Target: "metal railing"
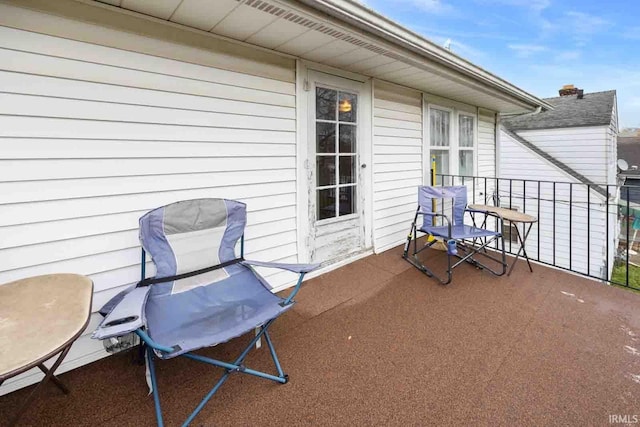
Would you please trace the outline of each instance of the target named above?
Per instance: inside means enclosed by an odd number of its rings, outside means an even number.
[[[595,184],[524,179],[501,178],[440,174],[431,174],[435,179],[435,185],[466,185],[469,191],[468,204],[482,204],[512,209],[534,216],[539,220],[534,224],[525,245],[530,260],[621,286],[640,289],[640,255],[633,246],[640,228],[640,203],[634,203],[635,195],[640,202],[640,187],[627,185]],[[504,225],[503,233],[507,253],[515,255],[520,248],[519,242],[512,238],[515,234],[512,228],[518,224]]]

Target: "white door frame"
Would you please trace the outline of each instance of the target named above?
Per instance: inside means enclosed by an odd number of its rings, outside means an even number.
[[[297,249],[299,262],[310,262],[310,233],[309,202],[310,192],[308,175],[311,171],[309,163],[309,113],[310,109],[308,92],[310,87],[308,76],[310,70],[332,75],[342,78],[350,79],[364,84],[363,91],[360,98],[360,105],[363,121],[359,127],[361,133],[359,150],[360,164],[366,164],[366,168],[361,171],[362,181],[359,188],[362,193],[362,205],[357,208],[362,209],[361,213],[364,230],[364,250],[370,250],[373,245],[373,186],[372,129],[373,123],[372,92],[372,82],[370,78],[339,70],[326,66],[298,59],[296,63],[296,103],[297,135],[296,139],[297,169]]]

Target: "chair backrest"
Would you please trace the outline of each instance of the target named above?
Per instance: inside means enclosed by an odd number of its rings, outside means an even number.
[[[464,214],[467,204],[467,186],[444,186],[440,187],[428,186],[419,186],[418,193],[419,205],[421,210],[429,212],[433,211],[433,201],[441,200],[441,203],[448,199],[453,199],[451,220],[453,225],[460,225],[464,223]],[[425,216],[424,221],[431,225],[433,219]]]
[[[243,234],[246,223],[246,205],[241,202],[223,199],[196,199],[177,202],[152,210],[139,219],[140,226],[139,237],[144,250],[150,254],[156,267],[156,278],[168,277],[191,272],[221,264],[235,259],[235,245]],[[230,275],[223,268],[172,282],[153,284],[152,295],[163,295],[180,293],[201,286],[225,279]]]

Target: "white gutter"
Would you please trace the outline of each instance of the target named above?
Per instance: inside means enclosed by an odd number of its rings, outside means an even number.
[[[517,87],[503,79],[481,68],[453,53],[437,45],[414,32],[410,31],[358,2],[346,0],[298,0],[308,6],[354,25],[368,32],[376,35],[396,45],[412,51],[430,60],[441,64],[464,75],[472,78],[513,97],[535,108],[553,109],[552,105]]]

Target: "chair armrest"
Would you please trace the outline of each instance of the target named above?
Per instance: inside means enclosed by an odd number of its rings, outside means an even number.
[[[248,265],[261,267],[282,269],[290,271],[296,273],[307,273],[315,270],[320,267],[320,264],[292,264],[280,263],[266,262],[249,260],[245,260],[240,263]]]
[[[137,287],[117,295],[108,303],[112,308],[92,335],[93,339],[103,339],[125,335],[140,328],[145,325],[146,321],[145,314],[145,307],[148,295],[151,287],[147,286],[143,287]]]

